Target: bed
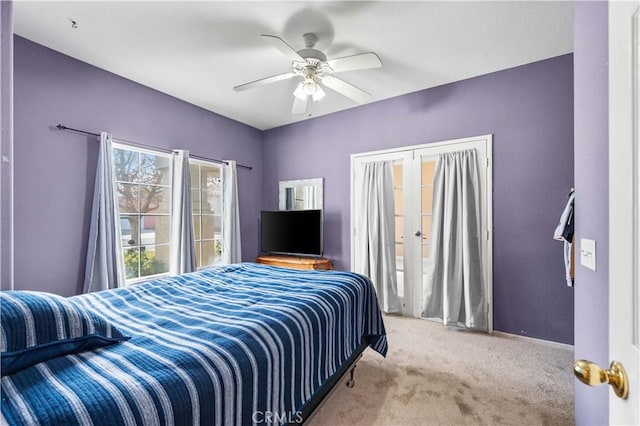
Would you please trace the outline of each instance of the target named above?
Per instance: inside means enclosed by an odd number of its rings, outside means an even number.
[[[67,298],[64,302],[101,318],[122,335],[117,343],[51,358],[2,377],[2,418],[10,424],[102,425],[125,424],[201,424],[205,425],[298,423],[304,420],[345,370],[367,346],[385,356],[387,348],[384,326],[373,287],[367,278],[353,273],[334,271],[297,271],[270,266],[246,263],[212,268],[189,274],[158,279],[134,286]]]

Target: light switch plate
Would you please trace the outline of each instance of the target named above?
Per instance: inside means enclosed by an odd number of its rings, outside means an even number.
[[[584,238],[580,240],[580,264],[596,272],[596,244],[595,240],[585,239]]]

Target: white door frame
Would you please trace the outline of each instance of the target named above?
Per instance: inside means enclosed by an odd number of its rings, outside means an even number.
[[[609,424],[640,424],[640,217],[640,108],[640,1],[611,1],[608,6],[609,56],[609,279],[609,361],[620,361],[626,370],[629,381],[629,394],[627,400],[619,399],[613,392],[609,391]]]
[[[493,179],[492,168],[492,134],[479,136],[401,147],[390,149],[351,154],[351,212],[350,216],[351,224],[351,270],[355,268],[357,241],[356,234],[355,210],[356,166],[367,160],[370,156],[372,161],[404,159],[409,157],[413,158],[413,153],[425,149],[441,148],[442,152],[450,152],[469,148],[479,143],[484,144],[484,150],[486,154],[486,180],[483,184],[486,190],[480,194],[482,206],[482,214],[487,217],[482,217],[481,235],[487,236],[483,240],[483,265],[488,318],[488,331],[493,333],[493,276],[492,217],[492,197],[493,193],[492,184]],[[415,311],[415,302],[422,295],[409,295],[409,301],[412,305],[410,309]],[[408,172],[407,167],[403,168],[404,181],[407,182]],[[405,210],[410,209],[410,204],[405,203]],[[482,169],[482,164],[477,165]]]

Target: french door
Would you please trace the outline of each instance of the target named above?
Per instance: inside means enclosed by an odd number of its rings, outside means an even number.
[[[487,322],[490,332],[492,328],[492,279],[491,214],[491,166],[490,159],[492,135],[446,141],[417,146],[405,147],[392,150],[371,152],[352,155],[352,254],[351,258],[352,266],[357,264],[359,249],[356,231],[358,218],[361,212],[355,212],[354,189],[360,187],[361,171],[364,163],[385,160],[393,162],[394,195],[395,206],[396,261],[398,288],[398,295],[401,301],[403,316],[420,317],[422,312],[424,289],[428,283],[426,277],[426,266],[431,244],[431,213],[433,197],[433,186],[436,162],[439,154],[475,148],[479,162],[478,167],[480,172],[481,228],[483,268],[488,317]]]

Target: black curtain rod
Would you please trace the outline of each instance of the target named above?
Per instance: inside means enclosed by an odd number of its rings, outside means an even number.
[[[135,146],[168,153],[172,153],[172,150],[165,149],[130,141],[123,139],[113,138],[126,143]],[[100,134],[89,132],[82,130],[67,127],[61,124],[54,126],[59,130],[68,131],[99,137]],[[227,163],[227,161],[199,156],[190,154],[190,158],[219,163]],[[237,167],[246,168],[244,169],[252,170],[252,167],[240,164],[237,164]]]

